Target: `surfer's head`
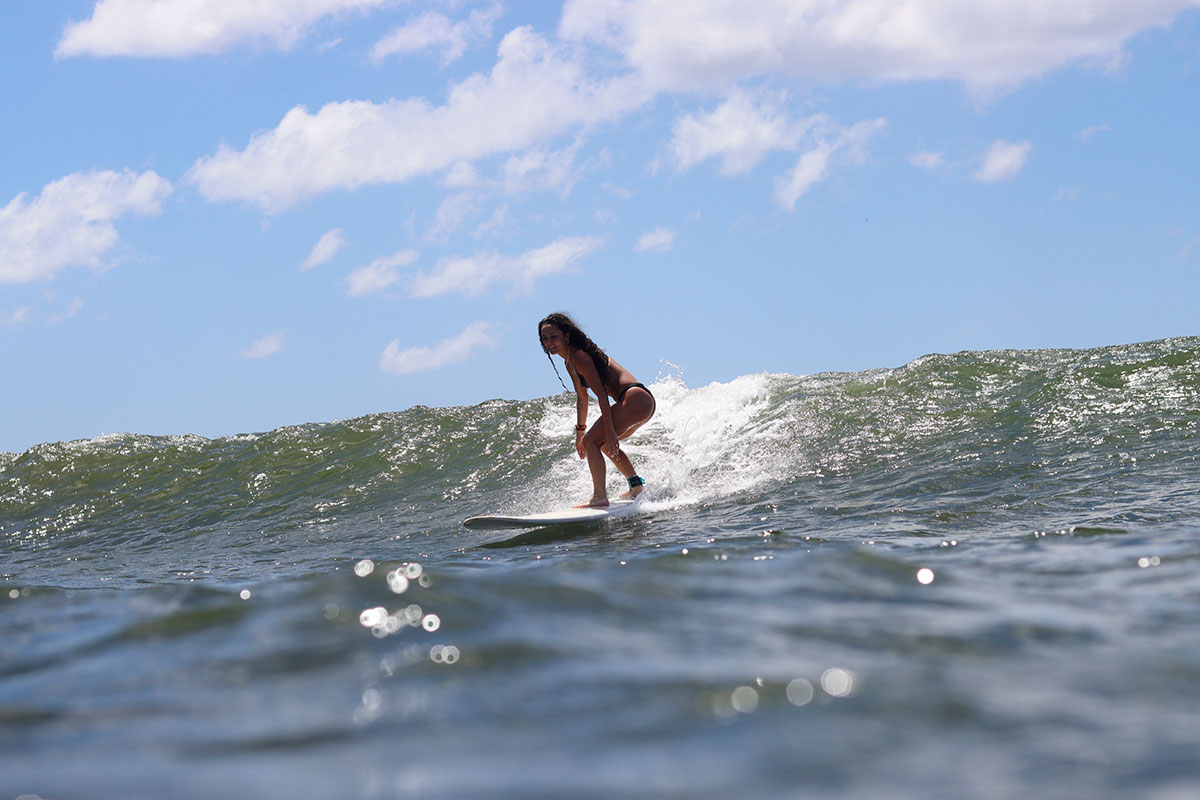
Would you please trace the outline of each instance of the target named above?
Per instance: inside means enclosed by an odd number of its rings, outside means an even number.
[[[579,331],[577,327],[565,314],[556,313],[548,316],[539,322],[538,329],[540,342],[544,351],[548,354],[557,353],[566,356],[566,347],[571,345],[571,330]]]
[[[538,335],[543,350],[549,358],[552,352],[551,345],[555,346],[557,354],[569,362],[569,351],[583,351],[590,355],[603,382],[607,385],[609,377],[609,360],[607,356],[567,314],[556,312],[548,315],[538,323]],[[557,348],[557,333],[561,333],[563,348]]]

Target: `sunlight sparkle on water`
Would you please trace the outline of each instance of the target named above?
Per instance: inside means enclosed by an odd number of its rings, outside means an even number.
[[[404,575],[401,570],[392,570],[387,575],[387,582],[391,591],[396,594],[402,594],[407,591],[409,584],[409,578]]]
[[[446,646],[440,645],[436,645],[430,649],[430,659],[436,663],[453,664],[459,660],[460,656],[460,652],[457,647],[450,645]]]
[[[801,678],[797,678],[789,682],[786,688],[786,694],[788,701],[797,706],[801,707],[811,702],[814,696],[814,687],[809,681]]]
[[[916,577],[919,583],[923,585],[929,585],[934,581],[935,577],[933,570],[926,568],[922,568],[918,570]]]
[[[822,674],[820,682],[823,690],[831,696],[840,698],[849,696],[856,688],[855,676],[847,670],[835,667],[827,670]]]
[[[759,703],[759,695],[756,689],[750,686],[738,686],[731,694],[730,699],[730,703],[733,709],[740,713],[746,714],[754,712],[757,708]]]

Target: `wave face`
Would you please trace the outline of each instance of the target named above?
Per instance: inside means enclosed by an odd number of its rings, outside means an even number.
[[[926,356],[898,369],[802,377],[763,373],[693,390],[673,375],[651,385],[659,404],[657,416],[624,446],[652,487],[650,509],[663,510],[776,495],[836,506],[852,525],[885,520],[907,529],[963,524],[1000,530],[1097,525],[1119,526],[1194,521],[1200,508],[1197,432],[1200,428],[1200,339],[1173,340],[1084,351],[995,351]],[[212,440],[194,436],[153,437],[128,434],[37,446],[20,455],[0,454],[0,518],[9,551],[50,548],[65,556],[118,542],[176,546],[199,537],[223,537],[222,547],[259,543],[267,530],[282,533],[325,530],[338,522],[380,520],[401,532],[435,527],[484,510],[541,511],[589,496],[588,472],[572,453],[573,397],[564,395],[523,402],[492,401],[471,408],[425,408]],[[443,546],[457,546],[462,532],[451,527]],[[826,523],[797,510],[802,525]],[[619,476],[610,470],[610,489],[618,491]]]
[[[774,796],[803,787],[825,796],[953,797],[984,774],[995,797],[1030,791],[1069,797],[1083,766],[1106,763],[1086,789],[1099,797],[1192,791],[1200,693],[1200,623],[1195,622],[1200,521],[1200,337],[1085,350],[998,351],[926,356],[900,368],[810,376],[758,374],[693,389],[675,371],[652,384],[659,411],[624,447],[649,485],[643,514],[599,529],[542,531],[505,537],[462,529],[461,519],[479,513],[545,511],[587,498],[591,480],[573,450],[573,396],[442,409],[424,408],[229,437],[115,435],[0,454],[0,642],[0,734],[19,730],[25,760],[0,781],[0,793],[92,794],[95,774],[114,775],[102,794],[201,796],[233,787],[258,796],[499,796],[621,795]],[[409,569],[420,626],[392,630],[360,621],[398,601],[382,575]],[[902,746],[877,727],[890,720],[909,731]],[[114,750],[145,756],[111,773]],[[695,769],[686,775],[646,755],[652,751]],[[410,748],[405,759],[385,758],[385,740]],[[263,753],[261,778],[240,759]],[[1144,743],[1136,758],[1115,749],[1130,740]],[[1149,735],[1136,722],[1153,716],[1163,722]],[[50,758],[72,746],[73,767]],[[629,750],[630,735],[652,749]]]

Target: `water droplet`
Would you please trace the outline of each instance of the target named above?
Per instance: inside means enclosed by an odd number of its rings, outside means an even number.
[[[845,697],[851,694],[855,688],[855,679],[852,673],[844,669],[835,667],[827,670],[823,673],[820,683],[823,690],[834,697]]]
[[[807,680],[800,678],[790,681],[786,688],[786,694],[788,701],[799,707],[806,705],[813,699],[814,693],[814,689],[811,683]]]
[[[730,703],[735,711],[746,714],[751,713],[756,710],[759,702],[759,696],[757,691],[753,687],[747,686],[740,686],[731,693],[730,699]]]
[[[360,577],[367,577],[374,571],[375,565],[371,559],[363,559],[356,563],[354,569],[356,575]]]
[[[388,615],[386,610],[382,607],[376,607],[361,611],[359,621],[362,626],[374,628],[383,624]]]
[[[460,656],[460,652],[457,647],[450,645],[435,645],[430,649],[429,654],[430,659],[436,663],[453,664],[459,660]]]
[[[400,594],[404,593],[409,588],[409,579],[399,570],[393,570],[387,574],[387,580],[389,587],[393,593]]]

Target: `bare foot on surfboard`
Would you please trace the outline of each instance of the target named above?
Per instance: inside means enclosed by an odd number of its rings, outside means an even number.
[[[609,506],[609,502],[607,498],[592,498],[590,501],[576,505],[574,508],[604,508]]]

